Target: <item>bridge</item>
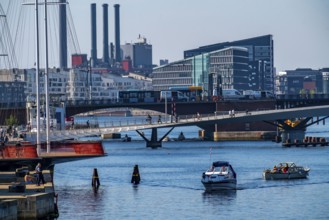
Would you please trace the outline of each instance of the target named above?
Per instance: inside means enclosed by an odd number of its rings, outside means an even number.
[[[217,102],[210,101],[190,102],[168,102],[166,107],[164,102],[136,103],[127,103],[110,100],[90,100],[68,101],[61,103],[53,103],[54,106],[65,106],[66,117],[74,116],[80,113],[84,113],[100,109],[113,108],[135,108],[151,110],[165,113],[166,109],[168,113],[173,112],[173,108],[175,108],[175,113],[179,115],[186,114],[194,114],[198,112],[201,114],[208,114],[217,111],[226,111],[230,109],[234,109],[239,111],[263,109],[265,108],[270,109],[283,109],[295,107],[317,106],[324,105],[329,105],[329,94],[316,94],[311,96],[301,95],[277,95],[276,99],[254,100],[221,100]],[[22,102],[23,103],[0,103],[0,124],[3,125],[6,118],[9,118],[11,114],[16,117],[20,124],[27,124],[26,103]]]
[[[50,134],[50,141],[58,141],[68,139],[79,138],[88,136],[92,136],[110,133],[117,133],[130,131],[134,130],[141,134],[140,130],[148,129],[152,129],[151,139],[143,137],[147,142],[147,146],[158,146],[165,137],[173,128],[183,126],[190,126],[195,125],[200,127],[211,124],[214,125],[221,126],[233,123],[243,123],[259,121],[266,121],[270,122],[294,118],[301,118],[324,117],[322,120],[329,117],[329,105],[317,106],[287,109],[286,109],[240,112],[236,112],[234,116],[226,114],[217,114],[217,112],[210,114],[203,115],[199,118],[189,115],[180,118],[178,122],[163,121],[161,124],[148,123],[145,121],[127,121],[125,125],[121,122],[120,124],[113,124],[109,127],[89,128],[85,129],[63,130],[53,130]],[[172,129],[163,137],[158,140],[156,129],[161,128],[167,128],[169,127]],[[31,141],[35,141],[33,133],[28,133],[27,136]],[[41,141],[46,141],[45,137],[45,133],[41,133]]]

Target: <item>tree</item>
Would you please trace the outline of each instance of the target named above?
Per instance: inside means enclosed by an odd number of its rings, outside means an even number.
[[[11,115],[10,114],[9,118],[5,119],[5,125],[12,127],[14,125],[18,125],[18,120],[15,116]]]

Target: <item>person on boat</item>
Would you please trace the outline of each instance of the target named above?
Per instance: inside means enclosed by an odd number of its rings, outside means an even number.
[[[276,166],[276,164],[273,168],[273,172],[277,172],[278,170]]]
[[[162,123],[161,116],[160,114],[158,117],[158,123]]]
[[[90,126],[89,121],[88,119],[86,123],[87,124],[87,128],[91,127]]]
[[[35,169],[37,176],[37,185],[40,186],[40,182],[42,182],[44,184],[46,183],[44,179],[44,176],[43,176],[41,163],[38,163]]]
[[[30,174],[28,171],[24,177],[24,180],[26,184],[32,184],[34,181],[34,177],[31,175]]]
[[[286,165],[283,169],[283,173],[287,173],[288,171],[288,164],[286,164]]]
[[[222,166],[221,169],[221,173],[227,172],[227,168],[224,166]]]

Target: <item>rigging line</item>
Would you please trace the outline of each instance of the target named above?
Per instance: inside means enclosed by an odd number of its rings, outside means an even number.
[[[30,39],[31,32],[29,30],[29,25],[30,17],[26,15],[30,15],[25,11],[29,9],[27,8],[19,7],[19,14],[16,27],[14,45],[17,55],[19,53],[21,62],[20,65],[24,65],[23,64],[22,62],[26,60],[25,57],[31,57],[28,53],[27,54],[28,50],[24,50],[29,47],[31,42]],[[28,38],[27,42],[24,38]]]
[[[73,37],[74,41],[73,39],[74,44],[76,44],[75,48],[77,53],[79,53],[80,55],[81,52],[78,39],[75,27],[74,22],[71,11],[70,6],[68,3],[68,8],[67,6],[69,13],[68,12],[69,16],[69,24],[70,22],[72,27],[71,27],[73,34],[72,32]]]
[[[14,48],[14,46],[10,32],[9,25],[8,27],[8,23],[5,19],[5,30],[6,28],[5,32],[7,36],[8,40],[8,45],[6,46],[10,47],[6,50],[8,50],[8,57],[10,53],[10,55],[9,59],[11,60],[13,67],[17,67],[18,63],[18,60],[17,60]]]

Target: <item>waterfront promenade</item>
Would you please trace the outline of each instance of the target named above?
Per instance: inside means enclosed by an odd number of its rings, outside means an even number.
[[[53,183],[52,175],[50,170],[44,170],[43,172],[46,183],[39,186],[35,183],[28,184],[24,181],[24,177],[28,168],[21,170],[17,172],[12,171],[8,172],[0,172],[0,219],[37,219],[46,218],[52,216],[56,216],[57,210],[54,208],[58,205],[55,203],[55,189]],[[36,173],[34,171],[30,171],[30,175],[34,175]]]

